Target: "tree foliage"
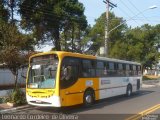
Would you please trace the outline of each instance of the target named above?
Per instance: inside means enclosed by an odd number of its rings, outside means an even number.
[[[65,36],[70,30],[72,34],[72,38],[73,40],[75,36],[73,36],[75,29],[82,29],[82,30],[87,26],[84,24],[87,24],[86,18],[84,14],[84,8],[82,3],[78,2],[78,0],[44,0],[24,0],[20,5],[20,9],[19,11],[22,17],[22,19],[21,23],[23,27],[24,28],[29,30],[33,32],[38,41],[52,40],[56,50],[61,50],[61,40],[60,35],[63,31]],[[67,39],[69,38],[65,38],[65,40]],[[76,24],[77,26],[77,27],[75,26]]]
[[[104,13],[96,20],[96,24],[93,26],[88,34],[85,38],[86,40],[87,38],[86,42],[90,42],[92,43],[89,49],[90,50],[94,51],[92,52],[97,52],[99,50],[100,46],[104,46],[105,27],[106,19],[105,13]],[[112,48],[117,40],[122,40],[124,37],[124,30],[125,32],[127,28],[126,24],[122,24],[122,25],[117,28],[119,29],[115,29],[113,32],[109,32],[109,38],[108,43],[109,51],[109,55],[111,55]],[[118,17],[113,13],[109,13],[109,27],[108,25],[109,30],[108,31],[112,30],[114,28],[120,24],[124,22],[123,18]]]
[[[133,28],[128,28],[126,24],[120,25],[122,23],[124,23],[124,22],[123,18],[116,17],[113,12],[108,15],[110,16],[109,23],[109,33],[109,41],[108,45],[109,49],[109,57],[126,60],[141,62],[144,67],[145,68],[150,67],[151,69],[153,65],[157,64],[159,56],[159,54],[157,50],[157,46],[160,46],[160,34],[159,36],[160,29],[160,25],[152,26],[146,24],[139,27]],[[97,52],[100,47],[100,46],[104,46],[104,41],[105,17],[105,13],[103,13],[96,21],[96,23],[91,29],[89,33],[85,38],[89,40],[87,42],[93,43],[90,46],[89,50],[94,50],[92,51]],[[114,28],[119,25],[121,26],[119,26],[115,30]],[[114,30],[112,31],[113,28]],[[88,39],[91,38],[93,39]]]
[[[30,50],[33,50],[33,43],[30,35],[25,35],[19,32],[17,28],[14,24],[8,23],[2,21],[1,23],[0,21],[0,62],[4,64],[13,74],[15,76],[14,81],[15,79],[15,87],[17,84],[18,70],[27,62],[28,58],[28,54]]]
[[[87,53],[88,51],[97,52],[101,46],[104,46],[105,26],[106,21],[105,16],[107,14],[103,13],[96,21],[96,24],[92,27],[88,25],[84,11],[85,9],[82,3],[77,0],[25,0],[21,1],[11,0],[13,4],[7,0],[0,0],[0,16],[1,14],[0,20],[3,22],[0,22],[0,49],[1,55],[0,60],[8,64],[12,63],[17,65],[16,70],[23,64],[24,64],[26,52],[34,49],[32,45],[41,43],[42,44],[46,41],[52,41],[54,46],[53,45],[53,50],[61,50],[77,52]],[[109,37],[108,41],[109,57],[128,60],[134,61],[141,62],[144,67],[151,67],[158,62],[159,54],[157,51],[157,47],[160,46],[160,34],[159,36],[160,29],[160,25],[152,26],[146,24],[139,27],[133,28],[129,28],[125,23],[123,18],[117,16],[113,13],[109,13]],[[11,23],[9,18],[13,12],[13,6],[17,12],[17,9],[21,18],[20,21],[21,28],[18,28],[15,23]],[[22,30],[22,29],[26,32],[32,33],[32,35],[22,34],[18,29]],[[11,71],[16,71],[12,70],[10,67]],[[12,55],[15,54],[16,56]]]
[[[153,65],[157,64],[159,55],[157,48],[158,42],[160,39],[159,40],[155,39],[157,38],[156,36],[160,33],[155,31],[155,27],[151,26],[147,24],[144,25],[133,29],[129,29],[125,32],[125,36],[124,36],[123,40],[117,40],[112,47],[111,52],[110,52],[112,57],[122,59],[128,60],[135,61],[142,63],[143,67],[145,68],[150,67],[148,68],[152,68]]]
[[[0,20],[2,21],[6,21],[7,22],[9,18],[9,12],[5,7],[6,1],[2,0],[0,0]]]

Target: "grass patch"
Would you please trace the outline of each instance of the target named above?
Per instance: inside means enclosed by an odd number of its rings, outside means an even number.
[[[5,98],[0,98],[0,104],[5,103]]]
[[[22,89],[18,87],[13,90],[11,90],[6,94],[8,94],[5,100],[5,102],[8,102],[13,103],[17,105],[21,105],[26,104],[26,99],[25,92],[21,90]]]
[[[142,79],[145,80],[156,80],[160,79],[160,76],[150,75],[144,75]]]

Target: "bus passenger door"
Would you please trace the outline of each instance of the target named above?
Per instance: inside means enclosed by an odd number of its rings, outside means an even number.
[[[68,57],[64,59],[62,64],[61,71],[60,86],[60,95],[62,99],[62,105],[64,106],[68,106],[76,104],[78,104],[74,102],[78,100],[76,99],[80,99],[79,98],[76,93],[78,90],[78,88],[73,84],[76,84],[77,80],[78,80],[79,66],[76,58],[72,58]]]

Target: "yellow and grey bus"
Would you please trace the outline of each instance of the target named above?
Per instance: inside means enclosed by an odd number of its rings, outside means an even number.
[[[125,94],[129,96],[134,92],[139,91],[141,87],[142,81],[141,63],[122,60],[94,56],[75,53],[59,51],[52,51],[45,53],[39,53],[34,55],[30,57],[29,61],[29,65],[27,77],[26,82],[26,96],[28,104],[39,106],[50,106],[55,107],[70,106],[84,103],[87,106],[92,104],[96,100],[115,96]]]

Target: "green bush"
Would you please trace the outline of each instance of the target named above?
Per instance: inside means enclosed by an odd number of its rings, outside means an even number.
[[[16,104],[17,105],[21,105],[26,103],[26,97],[24,92],[18,87],[17,88],[8,92],[8,95],[6,99],[6,102],[10,102]]]
[[[142,80],[153,80],[153,79],[146,77],[148,76],[143,76]]]
[[[156,76],[158,77],[153,76],[155,77],[149,76],[143,76],[142,80],[145,80],[143,81],[148,80],[159,80],[160,78],[160,77]]]
[[[5,102],[4,98],[0,98],[0,104]]]

